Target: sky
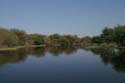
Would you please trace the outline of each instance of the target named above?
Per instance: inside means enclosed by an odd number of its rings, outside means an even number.
[[[11,28],[15,28],[22,29],[29,33],[49,34],[59,33],[60,34],[71,34],[81,36],[92,36],[100,34],[102,29],[107,26],[112,27],[117,25],[118,24],[125,25],[125,0],[0,0],[0,26],[2,27]]]

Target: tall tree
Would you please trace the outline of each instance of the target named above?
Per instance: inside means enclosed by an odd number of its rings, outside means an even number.
[[[100,44],[104,42],[104,39],[102,37],[98,36],[94,36],[92,39],[92,42],[95,43]]]
[[[119,45],[125,45],[125,26],[118,25],[118,27],[117,25],[114,29],[115,33],[115,37],[114,38],[115,42]]]
[[[17,36],[19,40],[19,45],[25,45],[25,44],[27,40],[27,35],[25,31],[17,29],[11,29],[10,31],[14,33],[16,36],[17,34]]]
[[[115,36],[114,31],[112,28],[110,28],[107,27],[103,29],[101,36],[104,40],[104,42],[108,43],[112,43],[114,40],[114,34]]]
[[[18,45],[19,41],[19,40],[17,36],[18,35],[16,35],[10,31],[6,29],[2,28],[0,28],[0,46],[8,46],[9,47]]]

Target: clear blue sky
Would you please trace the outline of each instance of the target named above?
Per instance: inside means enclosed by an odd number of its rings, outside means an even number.
[[[95,35],[100,34],[101,30],[106,26],[114,26],[118,24],[120,24],[124,25],[125,23],[125,0],[0,0],[0,26],[5,27],[13,28],[17,28],[25,30],[29,33],[33,33],[50,34],[56,33],[63,34],[68,34],[87,35]]]

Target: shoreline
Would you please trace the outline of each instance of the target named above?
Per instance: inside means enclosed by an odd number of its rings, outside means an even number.
[[[20,46],[10,47],[6,47],[0,48],[0,51],[12,51],[23,48],[36,47],[45,47],[45,45],[32,45],[30,46]]]
[[[13,51],[18,49],[21,49],[21,48],[31,48],[31,47],[49,47],[45,45],[31,45],[31,46],[15,46],[15,47],[4,47],[4,48],[0,48],[0,51]],[[102,46],[86,46],[86,47],[83,47],[83,48],[91,49],[91,48],[118,48],[119,49],[119,48],[123,48],[124,49],[125,47],[111,47],[111,46],[102,47]],[[81,48],[82,48],[82,47]]]

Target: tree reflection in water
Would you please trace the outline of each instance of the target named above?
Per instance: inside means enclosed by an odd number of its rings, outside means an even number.
[[[104,63],[107,64],[111,64],[112,65],[114,70],[118,72],[125,72],[125,49],[121,49],[107,48],[95,48],[97,49],[93,48],[95,49],[90,49],[95,55],[99,55]]]
[[[71,54],[76,52],[78,49],[79,48],[75,48],[71,47],[73,48],[67,47],[69,48],[63,47],[60,48],[56,47],[55,48],[51,47],[53,48],[48,48],[48,52],[55,56],[58,56],[64,53],[67,55],[71,55]]]
[[[38,47],[40,48],[29,48],[21,49],[14,51],[1,51],[0,54],[0,66],[7,65],[5,64],[17,63],[25,61],[25,60],[27,57],[28,56],[34,56],[40,58],[38,57],[43,57],[47,55],[46,53],[49,53],[53,55],[54,56],[58,56],[64,53],[64,54],[68,55],[72,55],[72,53],[74,53],[80,48],[63,48],[65,47],[59,48],[54,47],[50,48],[42,48]],[[125,49],[121,49],[107,48],[109,49],[105,48],[94,48],[92,49],[82,49],[85,51],[90,51],[101,58],[103,63],[106,64],[110,64],[112,65],[114,70],[118,72],[125,72]]]
[[[27,55],[26,51],[24,50],[20,50],[18,51],[6,51],[0,52],[0,66],[5,65],[3,64],[16,63],[26,60],[25,59]]]
[[[36,48],[25,48],[14,51],[0,51],[0,66],[11,63],[17,63],[21,62],[25,60],[27,56],[31,56],[40,57],[46,56],[47,51],[48,52],[52,54],[54,56],[58,56],[62,54],[62,53],[66,53],[67,55],[72,53],[76,51],[78,49],[76,48],[44,48],[38,47]]]

